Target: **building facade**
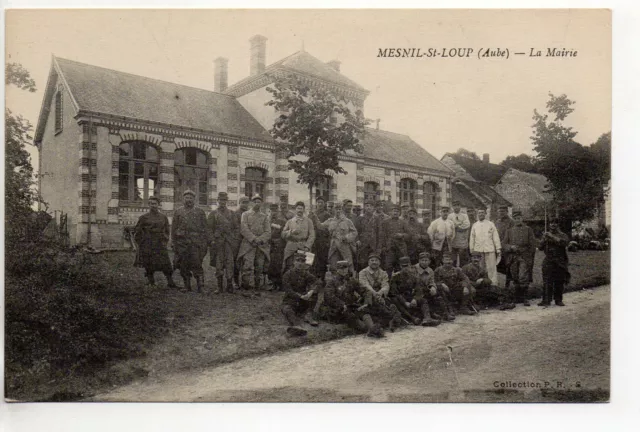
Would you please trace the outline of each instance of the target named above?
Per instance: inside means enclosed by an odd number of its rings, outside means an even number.
[[[266,38],[255,35],[250,41],[250,76],[231,86],[227,86],[227,59],[219,58],[215,60],[214,91],[194,88],[53,57],[34,142],[39,147],[40,191],[50,210],[62,211],[67,215],[71,244],[86,243],[98,248],[119,248],[127,245],[123,238],[124,228],[135,224],[139,216],[148,210],[147,201],[151,195],[160,195],[162,211],[170,217],[182,201],[182,192],[188,188],[195,191],[197,204],[206,211],[215,209],[217,193],[224,190],[229,196],[229,207],[236,208],[240,197],[259,193],[268,202],[278,202],[283,196],[291,203],[310,199],[306,185],[297,183],[297,175],[288,168],[288,161],[268,132],[278,113],[265,105],[270,95],[265,89],[280,74],[294,74],[301,79],[329,89],[351,107],[362,109],[368,92],[340,73],[338,61],[324,63],[303,50],[266,67]],[[326,182],[313,187],[313,198],[321,195],[330,201],[349,199],[361,204],[367,198],[408,204],[435,215],[439,206],[451,203],[452,171],[407,136],[375,128],[367,128],[362,141],[364,153],[343,155],[340,164],[348,173],[328,177]]]

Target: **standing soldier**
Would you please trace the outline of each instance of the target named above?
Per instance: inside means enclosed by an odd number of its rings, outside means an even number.
[[[473,300],[475,289],[471,286],[470,282],[460,268],[454,267],[451,255],[448,251],[442,254],[443,264],[434,271],[434,277],[436,284],[440,284],[442,289],[447,292],[451,300],[456,306],[458,313],[466,315],[475,315],[476,313],[473,307]]]
[[[380,242],[378,248],[383,251],[385,258],[385,268],[389,277],[390,277],[394,270],[399,268],[399,262],[400,258],[407,255],[407,241],[409,232],[405,221],[399,218],[400,212],[399,206],[395,205],[391,209],[391,216],[389,219],[382,221],[380,232]]]
[[[280,209],[281,215],[284,219],[288,220],[294,217],[294,213],[293,212],[289,210],[288,197],[289,196],[284,195],[280,197]]]
[[[537,305],[542,306],[546,306],[550,305],[552,295],[557,306],[566,306],[563,302],[563,296],[564,286],[570,281],[570,274],[568,270],[569,263],[566,248],[569,242],[568,236],[559,230],[558,221],[554,219],[550,223],[549,230],[544,233],[539,249],[545,252],[545,257],[542,263],[543,291],[543,300]]]
[[[243,213],[249,210],[249,197],[245,196],[241,196],[239,199],[239,208],[234,213],[234,223],[235,231],[233,237],[235,238],[234,249],[235,262],[234,269],[234,276],[235,286],[240,286],[240,280],[239,276],[240,272],[240,265],[238,261],[238,256],[240,245],[242,241],[241,226],[241,219]]]
[[[352,245],[354,245],[357,237],[357,231],[351,220],[346,217],[341,203],[336,203],[335,208],[336,216],[328,219],[324,222],[320,222],[315,214],[313,215],[314,223],[321,230],[326,230],[331,238],[328,256],[328,261],[330,266],[335,270],[335,264],[339,261],[344,260],[349,262],[351,271],[354,272],[354,259],[352,251]]]
[[[502,242],[506,235],[507,230],[513,226],[514,222],[512,218],[508,215],[508,207],[503,205],[498,207],[497,217],[494,223],[497,229],[500,240]],[[498,272],[506,275],[505,288],[509,287],[511,280],[511,275],[508,269],[507,264],[508,258],[508,254],[505,250],[505,255],[501,258],[504,258],[498,263],[497,268]]]
[[[368,264],[368,258],[371,253],[379,253],[379,244],[378,240],[381,222],[381,218],[376,216],[373,211],[373,202],[368,200],[364,204],[364,214],[357,218],[355,226],[358,233],[358,238],[357,245],[358,255],[357,259],[358,265],[358,270],[364,269]]]
[[[362,212],[362,207],[358,204],[353,207],[353,213],[356,220],[361,216]]]
[[[318,293],[322,286],[322,282],[318,279],[306,268],[305,263],[306,257],[304,251],[299,251],[294,254],[294,267],[285,273],[283,277],[283,288],[285,293],[282,301],[281,311],[290,325],[287,329],[287,333],[294,336],[302,336],[308,333],[302,326],[303,320],[314,326],[319,325],[312,315],[312,311],[318,302]]]
[[[266,214],[260,211],[262,200],[261,196],[257,193],[252,199],[253,206],[252,209],[242,214],[241,223],[241,233],[243,238],[238,256],[238,261],[242,263],[241,274],[241,282],[242,286],[248,289],[262,289],[264,282],[263,276],[265,265],[269,265],[270,255],[269,244],[271,236],[271,225],[269,219]]]
[[[410,208],[410,205],[406,203],[404,203],[401,205],[400,212],[400,218],[403,220],[407,220],[408,216],[408,212]]]
[[[282,238],[282,231],[287,222],[278,211],[278,204],[270,204],[270,217],[271,229],[270,252],[270,260],[269,264],[268,275],[274,289],[277,290],[281,289],[282,285],[282,270],[284,259],[284,254],[285,242]]]
[[[528,226],[523,223],[522,213],[519,211],[513,211],[514,225],[506,231],[503,243],[503,249],[507,254],[506,263],[508,271],[515,286],[515,303],[522,303],[525,307],[530,305],[527,299],[527,295],[530,279],[529,269],[531,268],[531,258],[535,254],[536,242],[533,230]]]
[[[435,268],[442,264],[442,255],[445,251],[450,252],[455,235],[455,231],[453,223],[448,218],[449,210],[449,206],[441,206],[441,217],[431,222],[427,231],[431,240],[432,246],[431,257]]]
[[[292,266],[293,256],[296,251],[301,250],[305,252],[310,252],[316,238],[314,224],[308,217],[304,216],[305,206],[304,202],[300,201],[295,204],[295,217],[287,221],[282,232],[282,237],[286,242],[284,253],[282,272],[284,273]]]
[[[454,264],[461,268],[469,262],[469,247],[470,223],[468,216],[464,213],[462,213],[459,201],[453,201],[453,213],[449,214],[448,218],[454,224],[455,234],[451,248]]]
[[[327,204],[327,211],[329,215],[329,217],[335,217],[334,202],[330,201]]]
[[[134,265],[145,269],[145,274],[149,286],[155,287],[154,272],[159,271],[165,274],[169,288],[177,288],[172,277],[173,269],[168,255],[167,246],[170,236],[170,226],[167,216],[159,212],[159,199],[153,196],[148,199],[150,211],[140,216],[135,228],[134,238],[138,248]]]
[[[410,208],[407,214],[408,218],[406,222],[409,234],[409,237],[407,243],[408,255],[410,258],[412,264],[418,264],[420,252],[430,252],[432,247],[430,238],[427,232],[427,226],[419,222],[417,216],[417,212],[415,208]]]
[[[344,199],[342,203],[345,216],[355,224],[355,216],[353,213],[353,204],[352,200],[348,199]]]
[[[207,223],[205,211],[195,206],[195,193],[187,189],[183,194],[184,206],[177,209],[174,214],[171,232],[172,242],[175,254],[175,267],[179,269],[184,282],[184,291],[191,291],[191,276],[195,276],[198,292],[202,292],[204,284],[202,262],[207,252],[207,248],[210,241],[210,231]]]
[[[314,226],[316,234],[316,239],[314,245],[314,252],[315,256],[314,267],[314,272],[318,278],[324,279],[324,276],[327,271],[328,255],[329,250],[330,238],[328,231],[318,228],[317,222],[321,223],[332,217],[330,212],[326,208],[325,200],[322,196],[316,197],[316,207],[315,218],[313,217],[313,213],[309,215],[310,219],[314,222]]]
[[[429,227],[432,221],[431,214],[432,213],[428,210],[423,210],[422,213],[422,222],[425,227]]]
[[[226,291],[232,293],[237,287],[234,280],[235,266],[235,262],[237,239],[236,235],[239,230],[235,213],[227,207],[228,197],[227,192],[218,192],[218,208],[210,213],[207,220],[213,240],[210,249],[210,265],[216,268],[217,289],[213,292],[216,294],[225,291],[223,284],[226,278]]]
[[[374,215],[381,218],[381,221],[389,218],[388,213],[387,215],[384,211],[384,205],[385,205],[383,201],[376,201],[375,204],[375,210]]]
[[[492,284],[498,286],[498,278],[496,269],[496,265],[501,259],[501,243],[497,229],[493,223],[486,219],[486,212],[483,208],[477,210],[478,221],[472,226],[469,244],[471,253],[477,252],[481,254],[482,258],[481,260],[483,268],[486,269],[489,278]]]

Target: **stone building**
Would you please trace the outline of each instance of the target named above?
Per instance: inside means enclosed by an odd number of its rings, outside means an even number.
[[[355,82],[340,73],[340,61],[323,62],[304,51],[299,51],[266,67],[266,38],[256,34],[250,41],[250,75],[228,87],[227,59],[215,59],[213,91],[190,87],[53,57],[34,142],[39,149],[40,191],[50,210],[67,213],[71,244],[88,243],[97,248],[118,248],[123,246],[123,227],[134,224],[140,215],[148,210],[147,199],[154,194],[161,197],[161,208],[170,218],[182,199],[182,192],[188,187],[196,192],[198,205],[207,211],[215,208],[217,192],[228,192],[230,207],[235,208],[241,195],[261,194],[267,202],[277,202],[283,195],[291,202],[308,199],[307,186],[296,183],[297,178],[268,132],[277,113],[265,104],[270,98],[265,88],[279,75],[293,74],[311,84],[330,89],[351,107],[363,109],[368,92]],[[359,204],[367,198],[406,202],[435,214],[438,206],[451,203],[451,171],[408,136],[376,128],[368,128],[363,141],[364,153],[341,156],[341,163],[348,174],[334,176],[313,189],[314,198],[321,194],[330,200],[350,199]]]

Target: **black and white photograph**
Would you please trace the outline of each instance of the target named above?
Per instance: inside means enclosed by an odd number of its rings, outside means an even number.
[[[4,392],[5,402],[179,402],[482,403],[608,403],[611,399],[612,10],[605,9],[297,9],[8,9],[5,14],[5,87]]]

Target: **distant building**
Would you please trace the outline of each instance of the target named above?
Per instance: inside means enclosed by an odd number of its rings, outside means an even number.
[[[513,204],[513,208],[523,212],[523,218],[527,221],[544,221],[544,213],[536,212],[536,204],[544,207],[544,203],[552,201],[552,195],[547,191],[548,187],[548,181],[546,177],[540,174],[524,172],[510,167],[502,176],[494,188],[500,195],[507,199]]]
[[[268,132],[278,114],[265,104],[271,97],[266,88],[276,77],[292,74],[309,83],[329,89],[352,109],[362,108],[369,92],[340,72],[340,61],[323,62],[304,51],[299,51],[266,67],[266,38],[257,34],[250,41],[250,76],[228,87],[227,59],[216,58],[213,74],[213,91],[195,88],[53,57],[34,142],[38,146],[40,172],[48,174],[40,182],[40,190],[50,209],[67,213],[71,244],[87,243],[100,248],[123,247],[123,227],[133,224],[148,207],[148,197],[160,195],[162,209],[171,219],[175,207],[181,205],[183,191],[188,188],[195,191],[198,205],[207,211],[215,208],[217,193],[224,190],[229,194],[229,207],[236,207],[240,196],[262,195],[266,202],[277,202],[284,196],[291,202],[309,199],[306,186],[297,183],[297,175],[289,169],[288,162]],[[367,198],[411,204],[421,212],[435,213],[440,206],[451,203],[452,172],[409,136],[368,127],[363,141],[364,153],[343,155],[340,163],[349,174],[333,176],[313,188],[313,197],[322,196],[332,201],[348,198],[361,205]]]

